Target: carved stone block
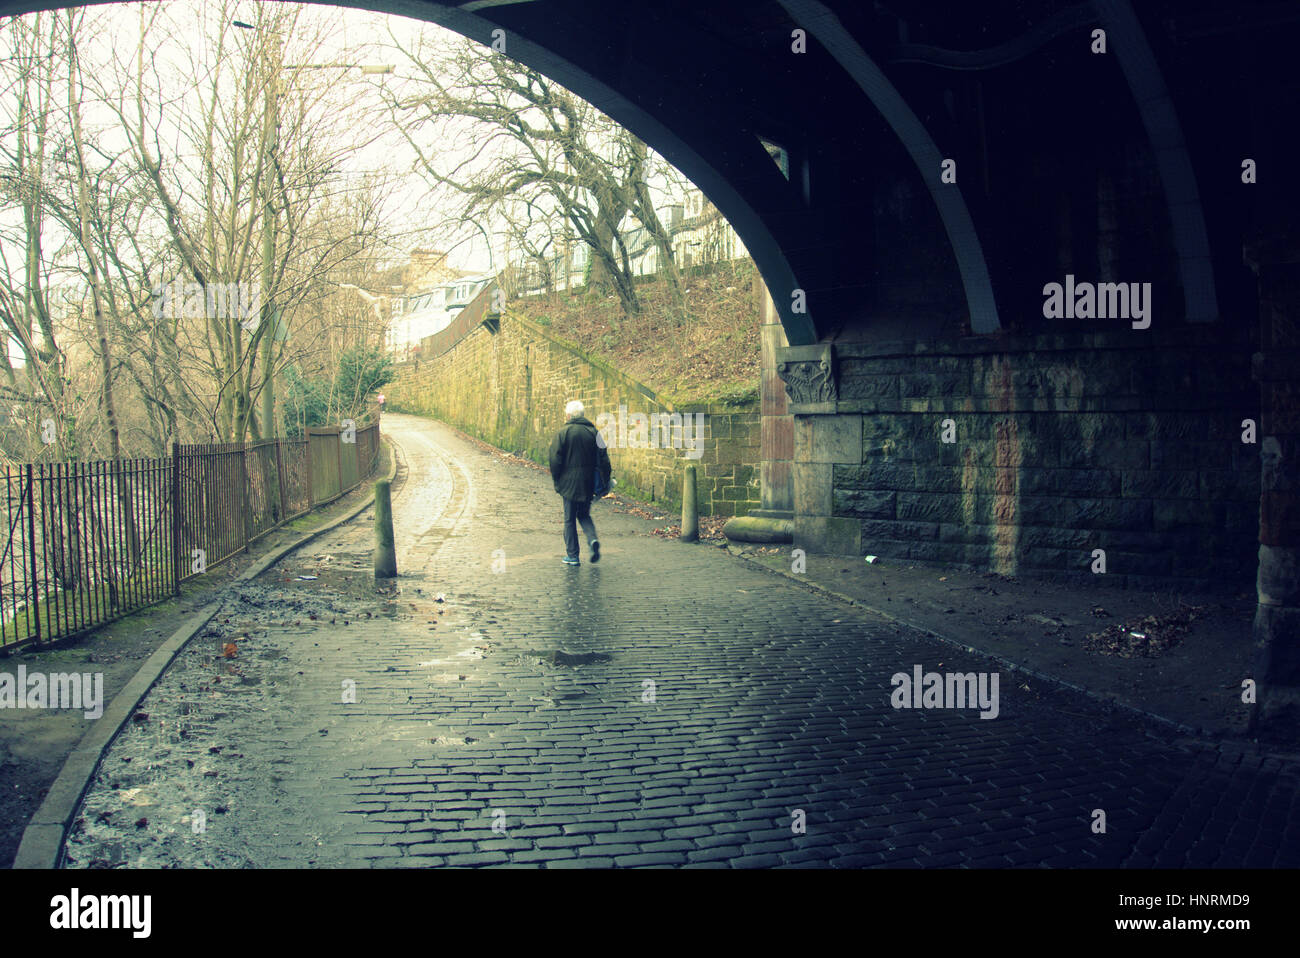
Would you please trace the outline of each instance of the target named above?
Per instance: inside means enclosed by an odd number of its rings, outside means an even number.
[[[791,412],[798,413],[802,411],[799,407],[816,406],[834,403],[838,397],[833,358],[833,350],[830,344],[787,347],[777,350],[777,372],[785,384],[792,406]],[[833,406],[825,412],[834,412]]]

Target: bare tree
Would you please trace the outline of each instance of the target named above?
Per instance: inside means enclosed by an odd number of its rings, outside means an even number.
[[[308,31],[298,8],[258,6],[255,30],[231,40],[229,5],[222,5],[209,57],[190,49],[193,75],[203,78],[182,100],[169,104],[160,93],[166,85],[151,36],[167,30],[156,26],[157,10],[143,24],[128,96],[116,108],[135,160],[164,230],[175,274],[203,302],[212,302],[211,288],[225,286],[259,291],[260,309],[256,316],[206,308],[201,317],[181,316],[181,353],[201,358],[209,395],[194,398],[206,408],[212,434],[228,441],[275,435],[276,423],[267,419],[271,404],[263,402],[286,359],[287,344],[298,312],[319,297],[319,287],[361,244],[377,242],[383,181],[371,182],[361,207],[342,204],[338,178],[346,156],[367,142],[333,135],[342,109],[338,78],[314,73],[310,84],[303,77],[325,31]],[[181,148],[165,148],[169,135]]]
[[[56,422],[56,445],[70,455],[76,444],[64,396],[66,381],[63,355],[55,328],[55,299],[51,277],[53,269],[46,245],[50,238],[47,186],[52,163],[50,120],[55,111],[54,94],[55,72],[61,68],[57,20],[53,14],[37,14],[28,19],[14,18],[8,25],[11,64],[4,103],[9,114],[9,133],[0,139],[0,154],[6,167],[0,177],[0,194],[7,208],[21,210],[21,220],[15,224],[0,221],[0,318],[7,343],[2,353],[6,383],[0,390],[0,396],[42,408],[46,414],[33,417],[33,426],[48,417]],[[10,360],[8,342],[16,343],[24,360],[21,381]],[[22,251],[20,266],[10,261],[10,250]],[[35,430],[28,431],[29,449],[36,449]]]
[[[624,223],[629,214],[644,227],[654,243],[669,286],[680,303],[680,282],[673,261],[671,239],[655,211],[650,180],[660,164],[644,143],[582,99],[542,75],[487,48],[465,41],[448,49],[429,46],[422,37],[416,46],[405,45],[394,36],[392,43],[414,69],[419,82],[414,89],[387,95],[393,117],[417,155],[417,168],[445,193],[459,198],[456,215],[463,220],[492,214],[505,223],[512,242],[535,259],[553,255],[545,252],[561,229],[569,230],[590,249],[593,288],[617,295],[626,315],[640,311]],[[435,152],[427,146],[427,131],[434,130],[441,148]]]

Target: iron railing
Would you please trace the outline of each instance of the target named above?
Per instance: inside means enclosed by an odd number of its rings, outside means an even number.
[[[378,423],[352,430],[310,428],[305,439],[217,445],[174,445],[171,458],[30,464],[0,468],[0,481],[5,493],[0,530],[0,650],[72,637],[180,593],[180,584],[237,553],[281,525],[352,490],[375,471],[379,450]]]

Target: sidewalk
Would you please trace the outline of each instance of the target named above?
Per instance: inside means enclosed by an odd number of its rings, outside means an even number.
[[[1250,712],[1241,700],[1242,680],[1251,676],[1253,594],[1205,596],[1108,588],[1100,575],[1095,588],[1079,589],[1045,582],[916,566],[886,559],[869,565],[862,557],[807,556],[803,574],[792,572],[791,547],[731,546],[728,551],[810,588],[882,613],[898,622],[927,631],[959,647],[991,655],[1004,662],[1176,724],[1189,734],[1244,737]]]
[[[266,556],[339,518],[371,495],[371,484],[365,483],[343,497],[268,533],[245,553],[238,553],[183,585],[182,594],[102,626],[80,638],[8,651],[0,659],[0,671],[15,675],[20,666],[30,672],[86,672],[103,674],[103,706],[107,707],[132,680],[144,663],[192,616],[237,581],[244,572]],[[0,868],[10,868],[24,832],[68,758],[97,722],[78,710],[25,709],[0,711]],[[380,474],[385,474],[392,460],[386,448],[381,451]]]

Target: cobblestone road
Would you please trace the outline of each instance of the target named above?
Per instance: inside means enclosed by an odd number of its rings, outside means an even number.
[[[1168,731],[1003,671],[997,718],[983,721],[975,709],[895,709],[889,704],[895,672],[992,672],[996,666],[856,609],[816,596],[713,548],[652,539],[644,521],[595,506],[603,561],[563,566],[559,504],[545,473],[503,463],[439,424],[393,414],[384,420],[408,473],[394,494],[400,591],[376,595],[370,577],[369,512],[232,595],[223,611],[174,663],[105,758],[66,846],[70,866],[618,865],[807,866],[1260,866],[1300,864],[1297,766],[1238,748],[1170,742]],[[1105,833],[1093,831],[1098,808],[1105,813]]]

